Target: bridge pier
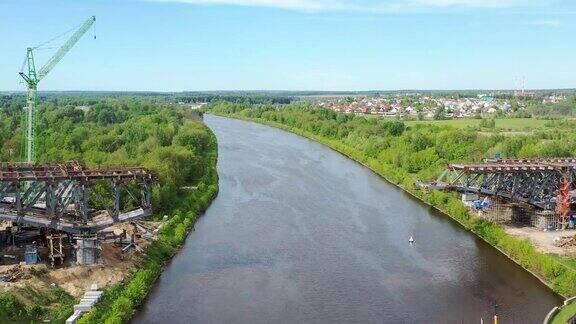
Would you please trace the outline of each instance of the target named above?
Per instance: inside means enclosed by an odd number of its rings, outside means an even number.
[[[100,259],[101,254],[101,250],[100,243],[96,235],[86,235],[82,236],[76,236],[76,243],[75,247],[76,251],[76,264],[81,265],[93,265],[98,263]]]

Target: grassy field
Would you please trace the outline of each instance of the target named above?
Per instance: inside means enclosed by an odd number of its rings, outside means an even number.
[[[507,119],[496,119],[496,128],[507,131],[530,131],[541,128],[544,128],[552,122],[548,120],[533,119],[531,118],[509,118]],[[413,121],[407,121],[406,125],[413,125],[425,123],[429,124],[448,125],[459,128],[476,127],[480,126],[480,119],[455,119],[453,120],[435,120]]]
[[[566,306],[562,307],[558,313],[554,316],[553,317],[550,322],[552,324],[566,324],[570,318],[576,314],[576,303],[571,303]]]

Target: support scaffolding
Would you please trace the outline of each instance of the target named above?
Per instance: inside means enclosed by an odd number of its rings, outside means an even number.
[[[495,223],[500,223],[500,224],[513,222],[514,218],[514,204],[508,204],[500,202],[496,202],[498,203],[494,203],[488,208],[477,210],[477,216],[479,217]]]
[[[562,217],[563,216],[554,211],[543,210],[537,211],[533,214],[531,225],[534,227],[544,230],[556,230],[565,228],[565,222]]]
[[[49,252],[48,256],[50,260],[52,266],[55,266],[57,260],[59,260],[59,264],[62,265],[64,261],[65,256],[63,248],[63,244],[62,239],[67,237],[67,235],[59,233],[57,234],[51,234],[46,236],[47,241],[48,245],[48,252]]]
[[[471,209],[473,216],[487,220],[494,223],[520,225],[530,226],[545,230],[552,230],[561,229],[565,226],[562,215],[555,211],[543,210],[539,210],[527,204],[511,203],[505,200],[493,198],[488,205],[485,205],[481,208],[475,207],[473,203],[466,203]],[[478,201],[483,201],[488,198],[484,196],[476,196]],[[465,200],[463,196],[463,201]]]

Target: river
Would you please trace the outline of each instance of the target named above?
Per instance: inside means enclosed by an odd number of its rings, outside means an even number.
[[[496,303],[503,323],[541,323],[547,312],[562,300],[535,278],[487,244],[444,215],[421,203],[359,164],[318,143],[283,131],[258,124],[206,115],[205,122],[215,133],[219,142],[220,193],[206,213],[197,223],[182,249],[162,274],[143,308],[133,319],[133,323],[480,323],[480,318],[489,323]],[[407,242],[411,235],[416,241],[413,246]]]

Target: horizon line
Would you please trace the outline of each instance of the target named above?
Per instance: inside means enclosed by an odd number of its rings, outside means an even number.
[[[188,92],[199,93],[224,92],[293,92],[300,93],[311,92],[338,93],[373,92],[399,92],[438,91],[446,91],[450,92],[467,91],[522,91],[521,89],[505,88],[478,88],[456,89],[435,89],[431,88],[427,89],[423,88],[419,89],[407,89],[388,89],[348,90],[297,90],[275,89],[255,89],[243,90],[239,89],[231,90],[180,90],[176,91],[160,90],[71,90],[44,90],[38,91],[39,95],[44,92],[48,93],[77,92],[105,92],[128,93],[132,92],[147,93],[184,93]],[[559,88],[525,88],[523,92],[540,91],[550,91],[554,90],[559,91],[576,91],[576,87],[563,87]],[[26,90],[0,90],[0,93],[26,93]]]

